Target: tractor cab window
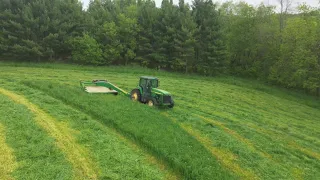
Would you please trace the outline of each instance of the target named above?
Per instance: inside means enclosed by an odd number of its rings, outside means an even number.
[[[157,79],[153,79],[141,78],[140,81],[139,85],[142,87],[146,87],[157,88],[159,86],[158,81]]]
[[[157,79],[153,79],[152,81],[151,79],[151,87],[156,88],[158,87],[158,80]]]
[[[147,84],[147,80],[145,79],[140,79],[140,86],[145,87]]]
[[[146,80],[147,82],[147,88],[152,88],[153,86],[152,80],[148,80],[150,79]]]

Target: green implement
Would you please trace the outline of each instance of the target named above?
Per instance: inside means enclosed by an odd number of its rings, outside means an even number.
[[[80,81],[80,85],[84,91],[88,92],[89,93],[100,93],[109,94],[113,94],[118,95],[116,94],[121,93],[129,97],[130,97],[130,94],[122,89],[111,83],[106,80],[95,80],[91,81]]]
[[[174,102],[172,96],[169,92],[162,90],[158,88],[160,83],[160,82],[157,77],[142,76],[140,79],[138,86],[129,93],[106,80],[95,80],[88,82],[90,81],[80,81],[80,85],[84,91],[88,92],[89,93],[97,93],[114,94],[116,95],[120,93],[126,96],[131,98],[133,101],[137,101],[142,103],[147,104],[150,106],[166,106],[170,108],[174,108]]]

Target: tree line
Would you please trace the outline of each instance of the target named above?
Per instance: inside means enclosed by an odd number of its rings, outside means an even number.
[[[313,94],[320,94],[320,9],[302,4],[294,9],[295,13],[289,13],[290,0],[279,0],[281,8],[279,13],[274,6],[259,5],[255,7],[243,2],[236,3],[228,2],[221,4],[214,3],[210,0],[194,0],[190,5],[181,0],[175,5],[172,0],[163,0],[160,7],[156,6],[155,2],[151,0],[92,0],[85,11],[78,0],[0,0],[0,57],[15,60],[32,60],[40,62],[57,60],[82,64],[99,65],[123,65],[136,64],[146,67],[189,73],[196,73],[206,75],[214,75],[223,73],[260,79],[289,88],[302,89]]]

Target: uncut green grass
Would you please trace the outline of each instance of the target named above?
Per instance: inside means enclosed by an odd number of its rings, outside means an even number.
[[[6,86],[10,89],[24,96],[32,102],[43,109],[58,121],[67,123],[72,129],[80,132],[74,135],[80,145],[86,147],[95,163],[97,163],[100,170],[99,179],[165,179],[166,177],[165,171],[160,169],[158,166],[150,163],[148,157],[146,157],[145,152],[135,149],[126,142],[120,139],[120,137],[111,129],[104,126],[88,115],[67,105],[60,101],[51,97],[44,93],[27,87],[28,86],[17,85],[13,86],[12,83],[6,83]]]
[[[44,68],[40,65],[34,69],[32,64],[25,65],[21,64],[0,66],[0,76],[18,83],[22,80],[39,80],[71,86],[79,87],[78,80],[107,79],[129,91],[137,85],[139,76],[144,75],[155,75],[161,79],[161,88],[169,91],[174,94],[176,105],[174,109],[167,112],[181,124],[188,124],[205,136],[211,139],[214,146],[229,151],[238,157],[235,163],[244,169],[251,170],[259,177],[263,179],[317,179],[320,175],[320,163],[318,159],[292,147],[289,143],[293,143],[314,153],[320,153],[320,124],[319,120],[320,114],[320,103],[319,98],[264,85],[258,82],[231,77],[224,77],[206,78],[198,76],[190,76],[154,71],[141,68],[115,67],[109,68],[95,67],[84,67],[64,65],[46,64]],[[197,117],[198,114],[225,124],[225,126],[250,141],[255,149],[250,148],[244,143],[235,138],[218,127],[210,125]],[[108,97],[104,101],[108,103],[124,103],[121,97]],[[261,152],[271,155],[272,159],[261,157]],[[160,114],[164,110],[155,110],[155,113]],[[263,131],[251,127],[260,127]],[[109,112],[111,117],[116,113]],[[128,110],[124,108],[121,112]]]
[[[0,95],[0,123],[4,125],[6,136],[6,142],[13,150],[13,154],[15,157],[18,164],[12,175],[15,179],[72,179],[73,172],[71,164],[67,161],[62,153],[55,145],[54,139],[48,136],[46,132],[37,125],[34,120],[34,116],[32,114],[25,106],[15,103],[7,97],[1,94]]]

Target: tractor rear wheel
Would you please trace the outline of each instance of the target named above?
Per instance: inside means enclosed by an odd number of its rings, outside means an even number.
[[[134,89],[133,91],[132,89],[130,96],[131,94],[131,100],[141,102],[141,94],[139,90],[138,89]]]

